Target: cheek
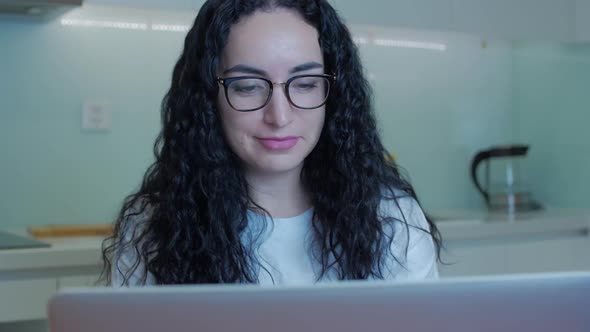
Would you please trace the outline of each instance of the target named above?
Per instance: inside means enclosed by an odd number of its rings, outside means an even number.
[[[219,110],[220,112],[220,117],[224,134],[228,142],[234,151],[237,152],[236,149],[246,144],[246,138],[252,131],[251,119],[247,118],[249,114],[238,112],[232,109],[228,109],[222,106]]]
[[[237,141],[237,137],[238,129],[236,126],[237,122],[235,118],[235,114],[232,114],[232,110],[227,108],[230,107],[224,103],[220,100],[218,103],[218,107],[219,117],[221,121],[222,130],[225,137],[231,148],[234,149]]]
[[[234,144],[239,133],[239,129],[237,126],[238,123],[228,110],[223,110],[222,108],[220,117],[221,119],[223,131],[225,136],[231,144]]]
[[[318,139],[323,129],[325,120],[325,109],[321,109],[323,110],[318,110],[318,112],[313,114],[314,116],[310,119],[308,120],[312,123],[309,123],[309,128],[313,128],[316,139]]]
[[[225,98],[224,94],[221,90],[218,95],[217,106],[224,133],[227,137],[231,136],[232,132],[235,132],[236,126],[239,122],[237,118],[240,114],[232,109],[227,102]]]

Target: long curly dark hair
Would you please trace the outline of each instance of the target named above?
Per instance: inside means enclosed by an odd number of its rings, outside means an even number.
[[[284,8],[298,12],[305,21],[317,29],[327,73],[336,73],[337,78],[327,102],[325,124],[317,145],[304,162],[301,177],[314,205],[313,231],[319,255],[315,256],[322,268],[318,281],[332,269],[340,279],[382,278],[385,256],[393,238],[385,234],[384,225],[395,221],[407,222],[379,216],[379,206],[383,199],[392,199],[396,205],[401,196],[417,198],[412,186],[405,180],[381,143],[371,104],[371,90],[365,78],[357,49],[348,30],[332,7],[324,0],[208,0],[202,7],[184,41],[184,49],[173,71],[172,84],[162,103],[162,129],[154,145],[155,162],[148,168],[139,190],[125,199],[114,228],[114,235],[103,242],[103,278],[111,282],[110,272],[120,252],[130,251],[138,258],[129,271],[121,271],[126,282],[140,263],[144,265],[143,282],[150,273],[157,284],[214,283],[258,283],[259,260],[254,250],[242,243],[241,236],[248,226],[247,210],[257,206],[248,195],[248,188],[238,158],[229,147],[223,135],[216,103],[219,89],[215,79],[221,55],[233,24],[256,11]],[[440,235],[434,223],[427,217],[438,256],[441,242]]]

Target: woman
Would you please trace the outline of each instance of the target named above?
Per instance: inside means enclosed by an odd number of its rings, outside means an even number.
[[[117,221],[114,236],[107,241],[103,250],[106,280],[115,286],[130,285],[211,283],[307,284],[327,280],[431,278],[438,276],[436,265],[440,244],[440,236],[434,224],[424,216],[411,185],[401,177],[394,162],[386,158],[387,153],[380,140],[371,106],[370,88],[364,78],[358,52],[348,31],[332,7],[324,0],[208,0],[203,6],[185,40],[183,52],[174,69],[171,87],[163,102],[162,113],[163,128],[154,147],[156,162],[148,169],[140,190],[126,199]]]

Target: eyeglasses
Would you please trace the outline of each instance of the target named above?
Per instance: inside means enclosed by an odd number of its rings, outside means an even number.
[[[336,80],[336,75],[318,74],[316,75],[301,75],[292,77],[285,82],[273,82],[264,78],[252,76],[245,76],[226,78],[217,78],[217,82],[223,86],[228,104],[234,109],[241,112],[249,112],[258,110],[266,106],[272,97],[273,87],[275,84],[284,86],[286,96],[290,104],[299,109],[315,109],[324,105],[328,98],[332,83]]]

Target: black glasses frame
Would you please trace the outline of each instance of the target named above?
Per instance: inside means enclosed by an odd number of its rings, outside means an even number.
[[[322,106],[326,103],[334,82],[336,81],[336,76],[333,74],[309,74],[307,75],[299,75],[291,77],[285,82],[272,82],[271,80],[257,76],[242,76],[226,78],[217,77],[217,82],[224,87],[225,96],[228,103],[234,110],[241,112],[252,112],[264,108],[269,102],[272,97],[274,85],[283,85],[284,87],[285,94],[290,104],[296,108],[309,110],[310,109],[316,109]],[[270,88],[267,99],[263,105],[257,108],[244,110],[240,110],[234,107],[229,99],[228,90],[229,85],[233,82],[242,79],[258,79],[267,82]],[[289,86],[293,80],[305,77],[318,77],[328,79],[329,86],[326,94],[326,98],[322,104],[314,107],[301,107],[293,102],[289,93]]]

